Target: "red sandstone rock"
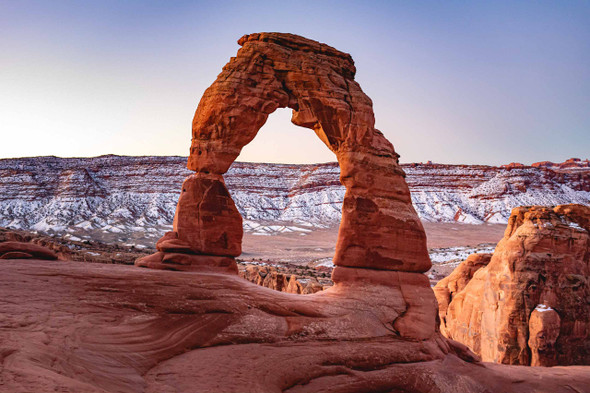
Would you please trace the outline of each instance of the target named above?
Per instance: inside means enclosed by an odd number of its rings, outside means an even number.
[[[286,274],[278,272],[276,268],[269,266],[263,266],[249,265],[245,267],[245,269],[240,271],[239,275],[243,278],[255,284],[275,290],[295,294],[310,294],[315,293],[324,289],[317,279],[311,278],[300,281],[295,275],[291,275],[288,279]]]
[[[346,187],[342,219],[334,261],[337,266],[372,268],[425,273],[431,266],[426,247],[426,238],[420,221],[412,206],[408,187],[404,179],[405,175],[398,163],[398,155],[389,141],[374,126],[372,103],[354,80],[356,70],[351,56],[324,44],[291,34],[273,33],[244,35],[238,42],[242,47],[204,94],[195,113],[191,149],[187,167],[198,173],[186,179],[177,208],[173,227],[179,238],[189,244],[192,251],[199,254],[236,256],[240,253],[242,232],[241,219],[224,185],[222,176],[237,157],[243,147],[253,139],[270,114],[278,108],[293,108],[292,123],[312,129],[336,156],[341,167],[341,181]]]
[[[438,282],[433,289],[438,303],[441,326],[441,332],[446,333],[446,317],[448,305],[457,294],[462,291],[471,280],[474,274],[481,268],[487,265],[491,261],[492,254],[482,253],[477,254],[472,254],[464,261],[448,276]]]
[[[551,309],[544,305],[540,305],[531,313],[529,321],[529,337],[528,344],[531,351],[531,366],[552,366],[556,365],[557,354],[555,348],[555,344],[559,336],[561,327],[561,319],[555,310]]]
[[[160,238],[156,244],[156,250],[163,252],[177,252],[192,253],[190,246],[187,242],[178,239],[178,233],[173,231],[167,233],[161,238]]]
[[[242,224],[242,219],[220,175],[209,175],[200,173],[187,177],[184,182],[182,190],[178,203],[173,226],[174,231],[166,233],[157,243],[156,247],[159,252],[150,256],[139,259],[135,264],[141,267],[188,271],[198,270],[237,273],[237,266],[233,257],[241,254],[241,241],[243,233]]]
[[[445,284],[438,286],[436,293],[441,304],[441,329],[448,337],[466,344],[485,361],[525,365],[590,364],[590,207],[579,205],[562,205],[554,208],[537,206],[514,208],[504,236],[498,245],[489,264],[479,269],[463,289],[453,296],[444,315],[445,294],[441,290]],[[537,311],[540,305],[547,306],[555,311],[540,316]]]
[[[173,253],[157,252],[157,253],[140,258],[135,262],[135,266],[157,269],[180,271],[207,271],[220,273],[235,274],[239,273],[234,257],[225,257],[206,255],[199,255],[179,253]]]
[[[342,267],[335,267],[332,276],[336,288],[340,290],[344,288],[348,291],[357,291],[361,288],[373,287],[378,288],[386,286],[392,297],[391,302],[395,304],[398,315],[391,320],[390,328],[405,339],[416,340],[424,340],[436,334],[436,301],[431,290],[429,280],[425,275],[406,272],[382,271],[371,269],[362,269]]]
[[[0,255],[0,259],[28,259],[35,258],[30,254],[25,252],[19,251],[10,251]]]
[[[193,252],[199,254],[223,256],[239,256],[241,252],[241,241],[243,233],[242,224],[242,219],[220,175],[208,175],[200,173],[189,177],[183,182],[182,190],[177,207],[174,222],[174,230],[178,235],[178,239],[188,244]]]
[[[11,241],[8,241],[0,243],[0,258],[6,259],[13,258],[17,259],[26,258],[35,257],[33,258],[53,260],[58,258],[57,254],[51,250],[43,246],[27,242]]]
[[[397,288],[363,282],[349,285],[343,282],[328,290],[305,296],[273,291],[250,283],[236,276],[221,274],[156,271],[119,265],[7,260],[0,264],[0,289],[2,325],[0,332],[0,391],[7,392],[119,393],[218,392],[319,392],[342,393],[369,392],[457,393],[488,392],[548,393],[585,392],[590,384],[590,367],[560,367],[554,368],[518,367],[478,362],[466,348],[435,333],[427,340],[408,340],[400,337],[390,324],[408,310]],[[419,276],[408,273],[388,272],[402,276]]]

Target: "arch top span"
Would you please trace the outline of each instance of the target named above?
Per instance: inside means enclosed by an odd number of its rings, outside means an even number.
[[[375,120],[371,101],[354,79],[356,69],[351,56],[325,44],[292,34],[274,33],[258,33],[243,36],[238,42],[241,47],[225,66],[213,84],[205,91],[193,118],[192,137],[188,168],[197,172],[185,180],[177,208],[173,232],[159,242],[159,250],[164,253],[170,250],[219,257],[234,257],[240,254],[242,233],[241,218],[224,184],[223,175],[240,153],[241,149],[253,139],[270,114],[278,108],[292,108],[292,123],[311,129],[337,157],[341,171],[340,180],[346,188],[334,263],[339,271],[333,278],[341,282],[360,273],[346,268],[364,268],[411,272],[425,272],[431,267],[427,251],[425,233],[411,202],[410,194],[393,145],[374,126]]]
[[[375,121],[370,98],[362,90],[354,78],[356,70],[352,57],[327,45],[292,34],[270,33],[244,35],[238,42],[242,46],[235,57],[228,62],[215,82],[207,89],[200,102],[193,120],[192,139],[188,168],[198,172],[225,173],[245,145],[253,139],[270,114],[278,108],[288,107],[293,110],[292,120],[294,124],[314,130],[320,139],[337,155],[346,151],[370,151],[381,156],[397,157],[392,145],[374,128]]]

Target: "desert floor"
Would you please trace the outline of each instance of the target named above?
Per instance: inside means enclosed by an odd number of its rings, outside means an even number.
[[[338,227],[326,229],[318,229],[306,234],[296,233],[290,233],[268,236],[245,233],[243,241],[243,252],[240,258],[247,260],[259,259],[277,262],[286,262],[306,264],[312,261],[333,257],[338,231]],[[475,247],[480,244],[496,243],[502,238],[506,224],[487,224],[477,225],[450,223],[431,223],[425,222],[423,224],[427,234],[429,248],[466,247]]]

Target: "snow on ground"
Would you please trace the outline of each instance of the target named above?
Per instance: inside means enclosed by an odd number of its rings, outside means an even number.
[[[98,230],[104,236],[131,237],[140,232],[160,235],[163,228],[171,228],[182,182],[191,172],[185,169],[186,157],[125,157],[109,156],[80,159],[65,159],[45,157],[0,160],[0,187],[3,191],[0,201],[0,226],[14,229],[35,230],[45,233],[62,233],[70,229],[87,233]],[[590,195],[577,176],[554,176],[553,172],[537,168],[506,168],[472,165],[416,165],[404,165],[414,207],[422,220],[433,222],[459,222],[468,224],[493,223],[506,223],[512,208],[525,205],[553,205],[569,203],[590,204]],[[307,234],[310,229],[336,226],[340,220],[345,189],[338,180],[340,170],[336,163],[298,165],[234,163],[225,176],[226,183],[239,211],[244,218],[244,230],[253,234],[266,235],[289,233]]]
[[[433,264],[439,264],[443,263],[456,262],[456,265],[465,260],[470,255],[474,253],[493,253],[495,249],[495,245],[486,244],[482,244],[477,246],[467,246],[443,248],[430,249],[429,252],[430,257]]]

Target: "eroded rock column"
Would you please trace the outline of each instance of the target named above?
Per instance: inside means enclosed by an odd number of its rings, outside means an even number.
[[[160,269],[187,271],[210,271],[237,274],[237,266],[234,258],[241,254],[241,244],[243,232],[242,225],[242,218],[229,194],[221,174],[197,173],[185,179],[177,206],[173,226],[173,231],[169,232],[156,243],[157,253],[140,259],[135,264],[139,266]]]

